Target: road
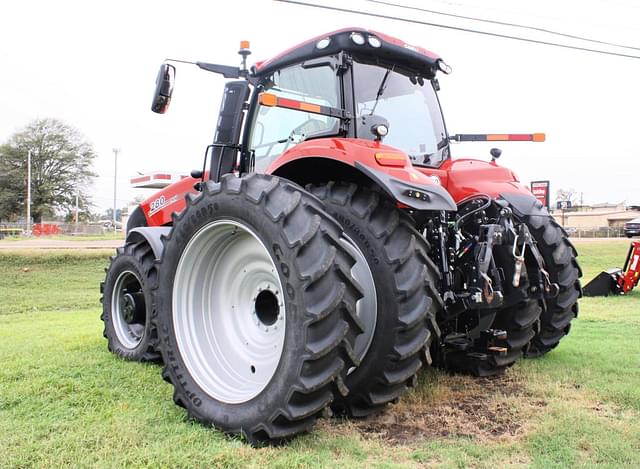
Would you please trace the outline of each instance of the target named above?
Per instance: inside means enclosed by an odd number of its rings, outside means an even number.
[[[124,239],[100,240],[59,240],[49,239],[43,237],[17,241],[0,240],[0,250],[20,250],[43,249],[114,249],[124,244]],[[628,238],[570,238],[573,243],[578,244],[600,241],[624,241]]]

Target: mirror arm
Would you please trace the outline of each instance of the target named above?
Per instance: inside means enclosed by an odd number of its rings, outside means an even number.
[[[196,62],[196,65],[200,68],[207,71],[215,73],[222,74],[224,78],[234,78],[236,79],[242,77],[241,71],[239,67],[225,66],[227,65],[214,64],[202,62]]]

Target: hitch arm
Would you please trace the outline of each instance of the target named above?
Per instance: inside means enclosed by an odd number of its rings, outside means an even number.
[[[538,269],[542,277],[542,284],[546,295],[552,298],[557,296],[560,290],[559,285],[550,281],[549,273],[545,270],[545,262],[528,228],[525,224],[519,224],[519,232],[514,243],[514,251],[516,247],[515,244],[520,236],[522,236],[524,240],[525,246],[529,246],[529,249],[537,263]],[[524,253],[524,247],[523,249],[523,255]]]

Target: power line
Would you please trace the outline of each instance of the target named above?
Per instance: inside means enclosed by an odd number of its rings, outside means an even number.
[[[406,18],[370,12],[363,12],[351,9],[327,6],[309,3],[293,0],[273,0],[279,2],[330,10],[335,11],[350,13],[393,20],[445,29],[508,39],[537,44],[595,53],[606,55],[635,59],[640,59],[640,56],[607,51],[563,44],[508,35],[490,32],[435,23],[408,19]]]
[[[548,11],[533,12],[528,10],[527,11],[517,10],[502,6],[490,6],[483,3],[473,2],[469,3],[444,0],[431,0],[439,3],[443,3],[449,6],[464,8],[471,8],[475,10],[482,10],[494,12],[507,13],[516,14],[523,17],[532,18],[536,20],[567,21],[567,18],[555,15],[550,15]],[[615,24],[615,26],[610,23],[602,23],[601,21],[593,22],[593,20],[586,19],[581,17],[576,20],[585,25],[595,26],[593,25],[603,26],[611,28],[615,27],[619,29],[629,29],[632,27],[625,25]],[[594,1],[601,1],[608,4],[612,0],[591,0]]]
[[[416,7],[397,4],[380,0],[365,0],[367,2],[400,8],[452,17],[456,18],[465,19],[481,22],[506,26],[536,31],[559,36],[600,44],[617,47],[636,50],[640,50],[640,47],[631,46],[588,38],[538,27],[513,23],[474,17],[427,9]]]

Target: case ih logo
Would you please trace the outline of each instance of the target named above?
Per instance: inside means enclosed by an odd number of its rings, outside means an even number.
[[[547,181],[531,181],[531,191],[538,201],[549,210],[549,191],[550,183],[547,179]]]

